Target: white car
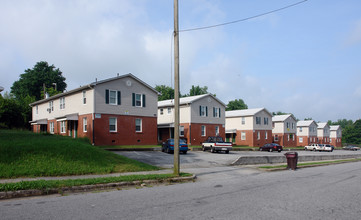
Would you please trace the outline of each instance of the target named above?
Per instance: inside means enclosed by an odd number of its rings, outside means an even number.
[[[318,151],[322,151],[322,147],[324,147],[320,145],[322,144],[310,144],[312,145],[308,145],[304,147],[304,150]]]
[[[333,147],[331,145],[327,144],[323,144],[322,149],[322,151],[326,151],[331,152],[333,151]]]

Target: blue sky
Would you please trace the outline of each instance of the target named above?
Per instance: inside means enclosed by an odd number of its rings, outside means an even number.
[[[204,30],[180,33],[180,57],[181,93],[188,93],[192,85],[208,86],[208,91],[215,94],[226,104],[231,100],[242,98],[250,108],[264,107],[271,111],[279,111],[292,113],[299,119],[311,117],[317,121],[344,119],[361,119],[361,2],[357,0],[309,0],[304,3],[275,13],[230,25]],[[170,86],[173,81],[171,49],[173,24],[173,0],[108,0],[104,1],[70,0],[57,1],[47,0],[0,0],[0,84],[8,92],[11,86],[27,68],[31,68],[39,61],[46,61],[60,69],[65,77],[69,90],[94,81],[116,76],[117,73],[122,74],[132,73],[152,86],[165,84]],[[280,8],[298,2],[298,0],[179,0],[180,30],[217,24],[245,18]]]

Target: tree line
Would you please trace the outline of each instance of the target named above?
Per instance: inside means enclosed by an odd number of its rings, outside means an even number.
[[[41,61],[36,63],[32,69],[26,69],[23,74],[21,74],[18,80],[13,83],[10,93],[0,94],[0,128],[10,128],[30,129],[30,122],[32,118],[32,110],[29,104],[44,98],[46,93],[50,96],[64,92],[67,86],[65,81],[66,79],[60,70],[53,65],[49,65],[46,61]],[[354,122],[351,120],[341,119],[335,122],[328,120],[328,125],[341,125],[343,137],[343,142],[348,143],[361,144],[361,119]],[[159,101],[171,99],[174,99],[174,89],[165,85],[156,85],[155,89],[160,93],[158,99]],[[180,97],[184,97],[200,95],[209,93],[207,86],[192,85],[188,93],[184,94],[180,94]],[[226,111],[233,110],[248,109],[247,104],[241,99],[236,99],[228,102],[226,106]],[[271,113],[274,115],[281,115],[286,113],[280,111]],[[216,93],[211,95],[216,97]]]

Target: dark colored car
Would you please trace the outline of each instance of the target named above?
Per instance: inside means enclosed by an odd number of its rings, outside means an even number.
[[[360,150],[360,147],[355,146],[351,145],[349,145],[342,148],[345,150],[351,150],[355,151]]]
[[[169,139],[165,142],[163,142],[162,147],[162,152],[173,153],[174,151],[174,139]],[[179,151],[184,153],[185,155],[189,149],[188,150],[188,146],[185,139],[180,139],[179,142]]]
[[[258,149],[261,151],[267,151],[271,152],[276,151],[281,152],[283,149],[283,147],[279,145],[274,143],[269,143],[271,144],[266,144]]]

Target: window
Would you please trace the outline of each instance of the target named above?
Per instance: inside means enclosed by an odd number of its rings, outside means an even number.
[[[83,119],[83,132],[87,132],[87,119],[85,116]]]
[[[302,143],[303,143],[303,137],[299,137],[299,142]]]
[[[278,138],[278,135],[275,135],[274,140],[276,141],[280,140]]]
[[[292,135],[292,139],[294,142],[295,138],[295,135],[294,134],[290,134]]]
[[[259,124],[260,126],[261,122],[261,117],[256,117],[256,124]]]
[[[241,140],[246,140],[246,133],[245,132],[241,132]]]
[[[201,136],[206,136],[206,126],[202,125],[201,128]]]
[[[242,125],[245,125],[245,117],[242,117]]]
[[[286,122],[286,128],[289,128],[289,122]]]
[[[38,104],[36,107],[36,114],[38,114]]]
[[[110,90],[106,90],[105,98],[105,102],[106,104],[115,105],[121,105],[121,93],[120,91]],[[83,94],[84,96],[84,93]]]
[[[213,108],[213,117],[218,118],[222,117],[220,115],[220,110],[222,109],[214,107]]]
[[[61,121],[60,124],[60,131],[61,133],[65,133],[66,131],[66,121]]]
[[[182,136],[183,138],[184,134],[184,126],[180,126],[180,130],[179,128],[180,132],[180,136]]]
[[[65,109],[65,97],[61,97],[60,100],[60,109]]]
[[[294,129],[294,123],[292,123],[292,129]]]
[[[215,133],[217,137],[219,134],[219,126],[215,126]]]
[[[136,132],[142,132],[142,119],[136,119],[135,122],[136,128]]]
[[[299,132],[302,132],[302,127],[299,127]]]
[[[265,138],[267,141],[268,138],[268,134],[266,130],[265,132]]]
[[[50,101],[49,104],[49,113],[52,111],[54,111],[53,102],[54,101]]]
[[[117,92],[115,91],[109,91],[109,104],[116,105],[117,96]]]
[[[116,132],[117,130],[117,119],[115,118],[109,118],[109,131],[112,132]]]
[[[257,135],[257,140],[260,140],[260,132],[258,130]]]
[[[146,107],[146,98],[145,94],[140,94],[132,93],[132,106],[139,107]]]
[[[268,125],[268,118],[266,116],[264,119],[264,125]]]
[[[160,115],[163,115],[163,108],[161,108],[160,111]]]
[[[200,116],[203,117],[207,117],[208,115],[208,110],[207,106],[200,106]]]
[[[287,135],[287,141],[290,141],[290,135],[291,134]]]
[[[168,107],[167,110],[168,115],[170,115],[172,111],[172,108],[170,107]]]
[[[83,93],[83,104],[86,104],[86,91],[81,92]]]
[[[54,122],[50,122],[50,133],[53,134],[54,134]]]

